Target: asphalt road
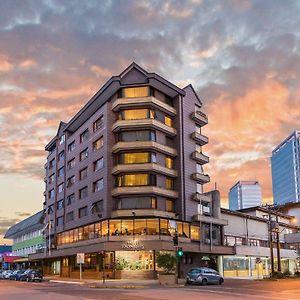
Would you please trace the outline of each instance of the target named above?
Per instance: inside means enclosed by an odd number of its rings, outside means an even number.
[[[0,281],[0,300],[15,300],[19,299],[26,300],[68,300],[83,299],[88,300],[92,299],[123,300],[150,300],[154,299],[165,300],[199,300],[203,299],[222,300],[236,299],[243,298],[243,300],[300,300],[300,280],[292,280],[270,281],[269,282],[241,280],[227,280],[223,286],[202,286],[174,287],[164,287],[154,286],[150,288],[138,289],[97,289],[63,283],[54,283],[50,282],[34,283],[7,281]]]

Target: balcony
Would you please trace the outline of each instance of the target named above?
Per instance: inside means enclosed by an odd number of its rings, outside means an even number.
[[[196,151],[194,151],[191,156],[192,159],[198,162],[203,165],[204,164],[208,163],[209,161],[209,157],[200,152]]]
[[[192,198],[195,202],[196,201],[200,203],[203,202],[211,202],[211,198],[209,196],[196,192],[197,193],[193,193]]]
[[[196,142],[202,146],[208,143],[208,137],[205,136],[197,132],[193,132],[191,135],[192,139],[196,141]]]
[[[193,173],[192,175],[192,179],[193,179],[202,184],[206,184],[206,183],[210,182],[210,178],[209,175],[198,173]]]
[[[191,114],[191,117],[195,122],[196,123],[201,126],[203,126],[207,124],[208,123],[208,119],[206,115],[202,112],[200,111],[196,111]]]
[[[131,171],[142,172],[153,172],[172,177],[177,177],[177,172],[176,170],[167,168],[159,164],[155,163],[141,163],[139,164],[119,164],[114,167],[113,166],[112,173],[114,175],[116,175],[120,173],[133,172]]]
[[[152,97],[134,98],[120,98],[116,100],[112,103],[112,110],[116,112],[117,111],[121,109],[123,109],[135,107],[146,107],[144,106],[156,108],[172,116],[176,116],[176,109],[162,101],[159,100],[151,96]]]
[[[113,132],[117,132],[124,129],[142,129],[146,128],[147,129],[149,128],[156,129],[165,133],[171,136],[175,136],[177,133],[176,129],[172,127],[168,126],[161,122],[155,119],[142,119],[138,120],[119,120],[115,122],[112,126],[112,130]]]
[[[113,189],[112,192],[112,196],[114,197],[118,197],[124,195],[145,195],[143,194],[152,195],[157,195],[169,198],[178,198],[178,192],[172,190],[168,190],[160,187],[154,186],[133,186],[131,187],[118,187]]]
[[[152,216],[168,218],[175,218],[175,213],[171,212],[162,211],[157,209],[134,209],[135,215],[138,216]],[[121,209],[116,209],[111,213],[111,217],[113,218],[120,217],[131,217],[132,219],[132,213],[133,209],[125,209],[119,210]]]
[[[194,222],[198,222],[209,223],[218,225],[227,226],[228,224],[228,220],[215,218],[214,217],[201,214],[197,214],[193,216],[193,220]]]
[[[177,156],[177,152],[176,150],[172,148],[158,143],[153,141],[134,141],[132,142],[119,142],[115,144],[112,148],[112,153],[117,153],[121,151],[132,150],[154,150],[159,152],[165,154],[169,155],[173,157]]]

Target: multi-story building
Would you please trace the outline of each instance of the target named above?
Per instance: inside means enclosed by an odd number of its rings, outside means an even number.
[[[272,151],[271,163],[272,171],[272,181],[274,204],[278,205],[290,202],[299,202],[300,198],[300,131],[295,131],[289,136]]]
[[[286,243],[286,237],[294,233],[299,231],[299,227],[294,224],[294,217],[274,210],[269,213],[268,209],[261,207],[250,207],[252,208],[243,209],[239,211],[233,211],[222,208],[222,212],[221,217],[228,220],[228,226],[224,227],[225,233],[225,241],[227,245],[235,246],[236,251],[235,255],[226,255],[222,257],[222,263],[219,270],[226,277],[246,277],[261,278],[264,276],[269,276],[271,272],[271,246],[274,259],[274,270],[278,271],[278,263],[277,259],[278,255],[277,238],[276,232],[278,232],[278,237],[280,248],[279,252],[281,272],[289,272],[293,274],[298,271],[298,254],[292,246]],[[272,234],[272,246],[270,240],[270,234],[269,217],[271,220],[272,224],[276,224]]]
[[[47,253],[48,268],[45,272],[59,273],[63,276],[78,276],[78,266],[75,261],[76,253],[85,253],[85,276],[90,269],[89,276],[99,277],[98,271],[104,266],[108,276],[117,277],[116,268],[123,268],[144,271],[143,276],[153,276],[156,270],[155,261],[155,254],[161,251],[174,251],[172,237],[177,231],[179,238],[179,245],[187,253],[181,263],[181,272],[195,264],[201,264],[202,255],[232,253],[234,248],[223,246],[223,227],[228,223],[220,218],[220,200],[217,192],[203,194],[203,186],[210,181],[210,176],[204,173],[203,166],[209,162],[209,158],[201,150],[208,142],[208,138],[202,132],[202,127],[207,124],[207,116],[201,111],[202,103],[191,85],[181,89],[155,73],[149,73],[134,63],[118,76],[113,76],[68,123],[61,122],[56,135],[45,148],[48,152],[45,181],[46,185],[44,208],[46,215],[45,224],[51,224],[50,249]],[[36,254],[31,259],[46,259],[42,254]],[[125,259],[127,268],[119,266]],[[50,237],[47,231],[47,245]]]
[[[12,254],[12,246],[4,244],[5,245],[0,245],[0,269],[8,269],[9,267],[9,261],[11,260]]]
[[[13,240],[12,249],[12,255],[19,258],[18,259],[14,259],[14,263],[24,263],[28,262],[28,255],[33,254],[39,251],[43,251],[44,247],[45,247],[43,233],[42,233],[44,225],[44,215],[43,211],[39,211],[39,212],[25,219],[9,228],[5,234],[4,238]]]
[[[260,206],[262,203],[262,198],[261,187],[258,181],[238,181],[234,186],[230,188],[229,195],[229,209],[232,210],[238,210],[242,209],[256,206]]]

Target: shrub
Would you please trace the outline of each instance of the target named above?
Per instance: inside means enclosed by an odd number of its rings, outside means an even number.
[[[156,259],[158,267],[163,269],[163,272],[166,274],[173,274],[175,270],[176,264],[176,257],[169,253],[165,253],[161,254],[158,254]]]

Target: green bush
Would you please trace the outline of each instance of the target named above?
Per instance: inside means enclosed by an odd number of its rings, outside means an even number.
[[[116,269],[119,270],[123,270],[129,268],[129,263],[125,258],[121,257],[117,257],[116,262]]]
[[[157,255],[156,260],[158,267],[163,269],[163,272],[166,274],[174,274],[176,266],[176,257],[169,253],[163,253]]]

